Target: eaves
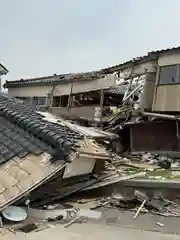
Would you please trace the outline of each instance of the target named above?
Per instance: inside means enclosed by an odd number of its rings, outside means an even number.
[[[90,78],[76,79],[72,79],[56,80],[47,80],[39,81],[33,80],[35,81],[29,81],[21,80],[17,82],[18,81],[14,81],[8,82],[8,81],[2,86],[5,88],[11,88],[22,87],[39,86],[54,86],[62,84],[68,84],[78,82],[85,82],[94,80],[99,79],[98,77],[92,78],[92,77]]]

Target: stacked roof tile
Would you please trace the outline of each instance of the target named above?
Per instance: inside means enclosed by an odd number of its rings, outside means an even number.
[[[4,83],[4,88],[11,86],[12,87],[20,86],[29,85],[37,85],[57,83],[64,83],[64,81],[69,81],[69,82],[73,81],[86,80],[96,79],[102,77],[103,74],[99,72],[85,72],[85,73],[67,74],[61,74],[43,77],[27,79],[23,79],[14,81],[6,81],[5,85]]]
[[[61,159],[67,159],[69,154],[74,150],[78,144],[78,140],[82,137],[77,133],[65,126],[63,126],[53,123],[44,120],[42,116],[32,109],[32,108],[21,103],[19,101],[0,94],[0,163],[3,163],[7,161],[16,156],[22,158],[31,153],[35,155],[39,155],[45,152],[49,153],[53,156],[52,160]]]

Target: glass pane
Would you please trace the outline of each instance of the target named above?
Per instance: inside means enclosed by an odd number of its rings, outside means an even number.
[[[177,75],[177,73],[178,65],[175,65],[171,66],[166,66],[160,67],[159,83],[160,84],[173,84],[178,82]]]

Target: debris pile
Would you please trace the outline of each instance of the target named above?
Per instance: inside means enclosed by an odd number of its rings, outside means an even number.
[[[150,213],[166,217],[180,217],[180,205],[175,202],[171,201],[170,200],[158,197],[150,197],[145,193],[135,189],[133,197],[125,198],[121,196],[120,198],[115,196],[109,197],[105,199],[105,198],[101,201],[101,205],[99,206],[103,206],[107,208],[114,208],[125,211],[126,210],[130,210],[135,212],[133,219],[136,219],[141,212],[144,213]]]
[[[95,199],[91,198],[88,203],[88,199],[81,200],[84,191],[88,191],[123,181],[127,181],[136,178],[144,178],[148,172],[152,170],[152,164],[142,163],[133,163],[126,157],[113,156],[113,159],[106,159],[105,170],[100,173],[96,174],[93,172],[86,174],[64,178],[64,169],[62,169],[52,177],[41,185],[24,196],[19,200],[14,202],[12,206],[5,208],[2,212],[1,227],[5,223],[5,228],[8,227],[9,231],[21,231],[26,232],[43,230],[48,227],[51,227],[55,224],[61,224],[65,227],[68,227],[75,222],[79,222],[82,223],[88,220],[99,220],[102,216],[101,209],[114,208],[121,211],[135,211],[133,219],[137,218],[140,213],[149,213],[164,216],[180,217],[180,205],[174,202],[161,198],[150,197],[146,194],[137,190],[134,191],[134,195],[126,198],[121,195],[115,194],[106,197],[102,196]],[[15,225],[9,229],[9,222],[13,222]],[[161,168],[158,166],[154,167],[154,169]],[[82,195],[80,198],[78,194]]]
[[[128,153],[124,156],[120,155],[121,147],[118,134],[106,132],[96,128],[86,128],[63,120],[55,117],[48,113],[37,112],[11,99],[0,97],[0,122],[1,120],[0,133],[1,138],[0,145],[0,154],[1,158],[0,173],[0,205],[1,217],[0,226],[7,226],[12,232],[17,230],[27,232],[44,230],[44,219],[47,227],[55,223],[60,223],[67,227],[78,221],[83,222],[88,219],[100,219],[102,215],[101,208],[114,208],[122,210],[131,210],[136,211],[134,218],[135,220],[141,212],[148,212],[164,216],[179,216],[180,211],[178,205],[165,199],[154,199],[136,190],[133,197],[128,199],[113,195],[110,197],[101,196],[94,205],[86,209],[70,201],[78,195],[84,194],[93,190],[97,190],[107,186],[121,183],[125,184],[129,181],[142,181],[145,179],[153,180],[159,178],[163,181],[166,177],[164,171],[169,171],[173,169],[173,176],[178,178],[178,172],[173,167],[173,160],[168,157],[155,154],[145,153],[133,155]],[[13,227],[9,227],[9,222],[18,223]]]

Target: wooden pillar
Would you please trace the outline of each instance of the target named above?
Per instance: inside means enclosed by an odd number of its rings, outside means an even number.
[[[67,108],[70,108],[71,106],[71,98],[73,86],[73,84],[71,84],[70,91],[69,95]]]
[[[100,107],[101,111],[100,109],[101,113],[100,120],[102,120],[103,113],[104,101],[104,89],[101,89],[100,92]]]
[[[47,99],[48,97],[47,102],[47,108],[50,112],[53,104],[53,102],[54,90],[56,85],[53,85],[53,86],[50,93],[48,93]]]

